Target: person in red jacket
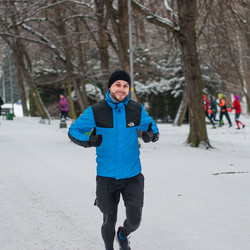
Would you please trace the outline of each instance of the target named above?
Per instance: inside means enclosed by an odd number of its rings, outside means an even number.
[[[241,105],[239,101],[239,96],[235,95],[234,97],[234,101],[232,109],[235,109],[235,121],[237,125],[237,128],[235,129],[240,129],[240,124],[244,130],[245,125],[240,121],[239,122],[239,118],[241,114]]]

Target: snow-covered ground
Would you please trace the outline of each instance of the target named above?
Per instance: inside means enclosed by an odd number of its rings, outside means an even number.
[[[130,238],[132,250],[246,250],[250,248],[250,119],[243,116],[242,121],[246,122],[246,129],[238,131],[234,128],[228,128],[227,124],[221,128],[213,129],[207,124],[210,141],[214,149],[207,150],[187,147],[184,143],[188,134],[189,126],[174,127],[170,124],[159,124],[160,134],[160,140],[156,143],[142,144],[141,153],[141,158],[145,180],[145,204],[143,212],[143,219],[140,227]],[[16,117],[13,121],[1,120],[0,137],[0,250],[100,250],[104,249],[100,233],[102,218],[101,212],[93,204],[95,197],[95,148],[86,149],[79,147],[70,142],[67,136],[67,129],[59,129],[59,120],[53,120],[51,125],[45,124],[40,124],[38,118],[30,118]],[[122,224],[124,217],[124,207],[122,201],[120,205],[118,226]],[[115,250],[119,249],[115,242]]]

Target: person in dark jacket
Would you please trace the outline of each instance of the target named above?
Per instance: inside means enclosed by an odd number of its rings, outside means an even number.
[[[142,105],[129,99],[129,90],[131,81],[128,72],[121,70],[117,70],[111,74],[108,83],[108,90],[105,100],[88,107],[83,114],[73,123],[69,129],[69,138],[78,145],[85,147],[96,147],[97,159],[96,196],[95,205],[97,205],[103,214],[103,222],[101,231],[106,250],[115,250],[113,245],[115,236],[121,250],[131,250],[127,237],[140,226],[144,196],[144,177],[141,171],[141,165],[139,156],[138,135],[138,130],[142,131],[142,138],[145,143],[156,142],[159,138],[159,132],[156,124],[148,114]],[[118,205],[120,199],[120,195],[122,195],[126,209],[126,218],[122,227],[118,228],[117,233],[115,233],[115,227],[117,219]],[[92,129],[92,135],[88,134]]]
[[[1,96],[0,97],[0,114],[1,116],[2,108],[1,107],[4,103],[4,102]]]
[[[213,96],[210,95],[208,99],[209,99],[209,104],[210,104],[209,108],[211,111],[211,112],[210,116],[211,120],[215,121],[219,121],[220,120],[216,119],[216,115],[218,110],[217,111],[217,106],[216,102],[213,97]]]
[[[220,112],[220,122],[219,126],[220,128],[223,124],[222,125],[223,116],[225,115],[227,120],[229,124],[229,127],[232,127],[232,123],[227,110],[226,102],[224,98],[223,94],[219,93],[221,94],[218,94],[219,101],[218,105],[219,105],[221,109]]]

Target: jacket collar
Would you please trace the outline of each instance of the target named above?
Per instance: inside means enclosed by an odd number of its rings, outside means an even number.
[[[118,108],[119,109],[125,108],[127,105],[130,99],[129,98],[129,94],[127,97],[124,101],[120,102],[117,102],[112,99],[110,95],[110,90],[108,90],[106,94],[106,98],[105,99],[110,107],[116,109]]]

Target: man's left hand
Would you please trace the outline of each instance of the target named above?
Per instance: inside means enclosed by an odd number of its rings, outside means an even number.
[[[142,136],[143,141],[146,143],[148,143],[152,141],[153,142],[157,141],[159,138],[159,133],[155,133],[155,135],[152,129],[152,123],[150,123],[148,129],[147,133],[146,131],[143,131]]]

